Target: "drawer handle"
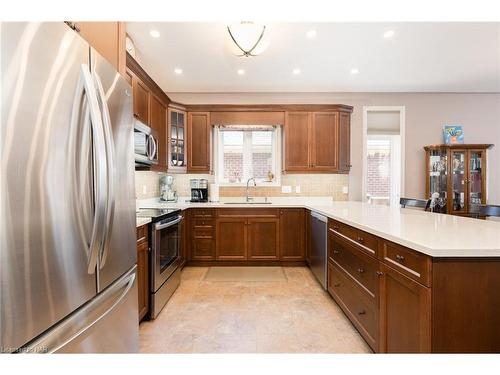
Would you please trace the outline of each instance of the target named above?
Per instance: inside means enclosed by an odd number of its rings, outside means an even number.
[[[379,276],[383,276],[384,273],[380,271],[377,271],[376,273],[377,275],[377,276],[381,277]]]
[[[360,273],[361,274],[365,272],[366,271],[362,268],[358,268],[357,270],[359,274]]]
[[[363,310],[359,312],[358,311],[358,315],[364,315],[367,313],[365,312],[367,311]]]
[[[338,250],[333,250],[334,255],[335,254],[339,254],[341,252]]]
[[[405,258],[404,256],[397,254],[396,256],[396,260],[400,262],[403,262]]]
[[[340,287],[340,283],[338,283],[336,284],[332,285],[335,287]]]
[[[359,237],[358,235],[357,240],[358,242],[363,243],[364,242],[364,238],[363,237]]]
[[[339,227],[337,226],[333,226],[333,228],[335,231],[339,231]]]

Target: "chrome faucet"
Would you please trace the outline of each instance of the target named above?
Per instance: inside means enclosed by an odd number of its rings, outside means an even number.
[[[254,177],[252,177],[248,179],[246,185],[246,203],[254,199],[250,197],[249,196],[249,184],[252,179],[254,184],[253,186],[255,187],[256,186],[256,182]]]

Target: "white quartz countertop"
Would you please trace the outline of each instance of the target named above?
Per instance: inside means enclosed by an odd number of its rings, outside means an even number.
[[[137,228],[142,226],[151,222],[151,218],[137,217],[136,218],[136,226]]]
[[[223,202],[213,203],[191,203],[181,200],[177,203],[160,202],[156,199],[138,201],[140,208],[178,208],[182,209],[202,207],[208,208],[255,207],[302,207],[319,213],[331,218],[378,236],[434,257],[500,257],[500,222],[487,220],[482,220],[394,207],[351,201],[335,201],[327,197],[274,197],[269,199],[273,204],[244,204],[241,198],[242,204],[227,204]],[[235,202],[238,198],[225,198],[225,201]]]

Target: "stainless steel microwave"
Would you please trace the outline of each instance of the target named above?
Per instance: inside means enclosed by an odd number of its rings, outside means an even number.
[[[147,165],[158,164],[158,137],[157,132],[141,122],[135,118],[134,131],[134,139],[135,161],[136,165]]]

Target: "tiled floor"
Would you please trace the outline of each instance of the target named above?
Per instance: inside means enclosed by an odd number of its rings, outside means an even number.
[[[167,305],[155,321],[140,323],[140,350],[144,353],[371,353],[370,349],[336,304],[327,293],[323,291],[307,267],[283,268],[287,278],[287,282],[207,282],[202,279],[209,268],[195,267],[188,267],[183,270],[181,284]]]

